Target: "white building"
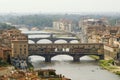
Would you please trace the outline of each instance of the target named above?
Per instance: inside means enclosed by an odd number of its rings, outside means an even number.
[[[72,32],[74,27],[74,24],[71,22],[73,21],[62,19],[58,21],[54,21],[53,24],[53,28],[56,30],[61,30],[69,32]]]

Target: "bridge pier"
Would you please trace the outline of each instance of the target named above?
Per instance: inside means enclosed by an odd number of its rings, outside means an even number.
[[[75,62],[79,62],[80,61],[79,57],[80,58],[78,55],[74,55],[76,56],[73,56],[73,61]]]
[[[67,40],[67,43],[70,43],[70,40]]]
[[[45,62],[51,62],[51,57],[49,56],[45,56]]]
[[[99,55],[99,59],[101,60],[104,60],[104,55]]]

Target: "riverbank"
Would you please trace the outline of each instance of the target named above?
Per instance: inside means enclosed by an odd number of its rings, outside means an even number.
[[[114,73],[120,76],[120,66],[115,65],[114,60],[101,60],[100,59],[99,64],[102,68]]]
[[[16,69],[12,66],[7,66],[9,67],[0,67],[0,80],[14,80],[12,79],[19,80],[72,80],[68,78],[67,78],[61,74],[56,74],[55,70],[56,71],[57,70],[49,69],[42,69],[35,71],[37,70],[31,69],[31,68],[26,70]]]
[[[117,66],[114,61],[115,60],[111,60],[113,59],[111,58],[107,56],[106,55],[106,59],[105,60],[101,60],[100,59],[99,64],[102,68],[107,70],[120,76],[120,66]],[[90,57],[96,60],[99,60],[99,57],[97,56],[91,55]]]
[[[12,70],[14,70],[14,67],[12,66],[8,66],[6,67],[0,67],[0,76],[7,75],[9,75]]]

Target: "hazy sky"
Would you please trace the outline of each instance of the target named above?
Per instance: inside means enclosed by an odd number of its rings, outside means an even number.
[[[40,13],[38,12],[47,13],[72,13],[87,12],[120,12],[120,0],[0,0],[0,13],[5,13],[8,12],[6,13],[14,12],[27,13],[31,12],[30,13],[34,12],[32,13]]]

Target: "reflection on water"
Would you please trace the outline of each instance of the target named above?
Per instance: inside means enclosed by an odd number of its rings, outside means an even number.
[[[44,62],[44,58],[40,57],[39,56],[38,60],[35,59],[38,59],[33,57],[33,56],[31,57],[32,59],[33,64],[32,62],[33,66],[34,64],[35,69],[55,69],[57,73],[65,75],[67,77],[72,78],[72,80],[120,80],[120,77],[114,74],[102,69],[98,66],[98,62],[94,60],[87,56],[80,58],[81,61],[79,62],[74,62],[72,61],[72,57],[64,55],[60,55],[62,56],[57,56],[52,58],[52,62],[50,63],[46,63]]]

